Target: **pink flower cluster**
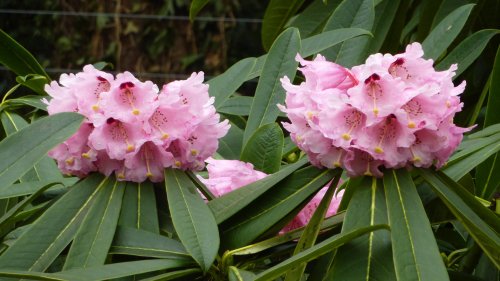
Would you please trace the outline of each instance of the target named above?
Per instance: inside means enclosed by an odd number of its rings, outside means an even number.
[[[215,196],[219,197],[227,193],[266,177],[268,174],[254,170],[253,164],[235,160],[217,160],[210,157],[207,161],[208,179],[198,177]],[[287,232],[307,225],[313,214],[327,190],[329,184],[321,189],[301,211],[297,215],[280,233]],[[326,217],[336,214],[339,205],[343,194],[343,189],[332,200],[327,210]]]
[[[114,172],[119,180],[141,182],[147,179],[157,182],[162,181],[164,177],[163,168],[170,167],[185,169],[200,170],[204,168],[204,160],[213,154],[218,146],[218,139],[225,135],[229,128],[228,121],[219,122],[219,115],[214,111],[213,100],[208,94],[208,85],[203,84],[204,73],[194,73],[186,80],[174,81],[163,86],[161,90],[151,81],[141,82],[128,72],[113,75],[96,69],[91,65],[86,65],[81,73],[73,74],[62,74],[58,84],[55,80],[45,87],[45,91],[53,98],[49,101],[45,100],[50,115],[60,112],[77,112],[87,117],[81,127],[72,137],[49,152],[49,156],[57,160],[59,169],[64,173],[82,177],[93,171],[98,171],[108,176]]]
[[[395,55],[385,54],[375,54],[370,56],[363,65],[355,66],[350,70],[328,61],[319,54],[313,61],[306,61],[297,55],[297,59],[303,67],[299,68],[306,80],[299,85],[293,85],[286,76],[281,81],[286,91],[286,106],[279,105],[280,109],[287,113],[290,123],[283,124],[290,134],[293,141],[308,154],[309,158],[314,165],[330,168],[343,167],[350,176],[367,175],[381,177],[382,173],[379,168],[399,168],[411,165],[419,167],[442,166],[462,140],[463,133],[470,129],[458,127],[452,123],[454,115],[461,110],[462,104],[458,96],[464,91],[465,81],[455,87],[451,78],[455,75],[456,65],[452,65],[449,70],[438,72],[433,67],[433,61],[422,58],[423,51],[419,42],[407,46],[405,53]]]

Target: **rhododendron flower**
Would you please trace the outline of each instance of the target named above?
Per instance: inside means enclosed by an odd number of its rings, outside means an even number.
[[[471,128],[460,128],[453,124],[453,116],[462,109],[462,104],[458,96],[464,91],[465,81],[456,87],[453,83],[452,78],[457,68],[454,64],[447,70],[438,72],[433,67],[433,61],[424,59],[422,47],[418,42],[408,45],[405,52],[397,55],[383,54],[370,55],[364,64],[348,69],[327,61],[321,55],[312,61],[306,61],[299,57],[297,59],[303,67],[298,69],[304,74],[305,81],[298,85],[293,85],[286,76],[281,81],[286,93],[285,106],[277,105],[286,114],[291,122],[283,124],[298,147],[306,152],[314,165],[330,168],[340,167],[345,168],[349,176],[369,175],[379,177],[383,175],[380,168],[399,168],[412,165],[420,167],[442,166],[460,143],[465,132]]]
[[[51,151],[49,155],[57,160],[59,167],[63,173],[83,177],[94,171],[98,171],[108,176],[114,173],[119,180],[141,182],[147,179],[156,182],[162,181],[164,176],[163,169],[169,167],[185,169],[200,170],[204,168],[204,160],[217,150],[218,140],[226,134],[229,128],[228,121],[219,122],[219,117],[213,106],[213,99],[208,96],[208,85],[203,84],[203,72],[195,73],[187,80],[175,81],[163,86],[161,93],[158,87],[150,81],[142,82],[128,72],[121,73],[114,77],[110,74],[96,69],[88,64],[79,74],[62,74],[59,83],[54,81],[44,88],[53,99],[44,101],[48,106],[49,114],[68,111],[77,112],[85,116],[85,120],[78,132]]]
[[[198,177],[206,186],[210,190],[214,196],[219,197],[227,193],[266,177],[265,173],[255,170],[253,164],[235,160],[218,160],[211,158],[206,159],[208,176],[207,180],[198,175]],[[282,233],[307,225],[318,205],[325,194],[329,184],[317,193],[311,200],[284,229],[279,232]],[[339,205],[343,194],[343,189],[333,198],[327,210],[326,217],[336,214]]]

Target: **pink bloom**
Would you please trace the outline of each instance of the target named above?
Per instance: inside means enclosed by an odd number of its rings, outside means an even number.
[[[117,171],[117,178],[121,179],[125,179],[136,182],[142,182],[148,179],[154,182],[161,182],[164,178],[164,167],[169,167],[173,165],[173,157],[171,153],[167,152],[152,142],[146,142],[141,147],[137,153],[128,155],[124,163],[124,169],[121,171]]]
[[[137,79],[129,72],[123,72],[125,73],[118,74],[109,92],[101,97],[101,105],[104,109],[107,118],[114,118],[124,122],[145,121],[149,119],[157,107],[158,87],[150,81],[142,82]]]
[[[252,164],[236,160],[217,160],[209,157],[206,161],[207,163],[208,179],[198,177],[215,196],[219,197],[232,191],[261,179],[267,176],[265,173],[255,170]]]
[[[41,100],[47,105],[47,110],[49,114],[54,114],[62,112],[78,112],[77,100],[74,94],[70,89],[65,87],[61,87],[56,81],[52,81],[49,85],[45,85],[44,90],[53,98],[49,101],[46,99]]]
[[[281,234],[288,232],[301,227],[304,227],[308,224],[321,201],[327,191],[330,184],[330,182],[318,192],[296,216],[293,220],[280,231],[280,235]],[[336,214],[344,192],[344,190],[341,190],[333,196],[332,200],[329,205],[326,213],[324,218],[327,218]]]
[[[97,150],[105,150],[111,159],[122,160],[128,155],[136,153],[143,143],[148,142],[148,136],[143,131],[139,123],[125,123],[113,118],[109,118],[102,126],[96,127],[89,137],[90,144]]]
[[[343,70],[341,66],[328,62],[321,56],[310,62],[305,61],[298,57],[304,67],[299,69],[304,75],[306,81],[294,86],[285,76],[281,81],[286,92],[285,105],[277,105],[286,114],[291,122],[282,124],[299,148],[306,152],[312,164],[322,167],[333,168],[340,167],[345,168],[349,176],[369,175],[379,177],[383,175],[379,168],[399,168],[412,165],[420,167],[427,167],[434,165],[439,169],[458,146],[466,129],[457,127],[452,122],[454,114],[460,111],[463,105],[458,96],[464,91],[465,81],[456,87],[452,80],[457,66],[453,65],[446,71],[435,71],[432,60],[423,59],[423,50],[418,42],[407,46],[405,53],[395,55],[385,54],[376,54],[369,56],[364,64],[353,67],[351,71]]]

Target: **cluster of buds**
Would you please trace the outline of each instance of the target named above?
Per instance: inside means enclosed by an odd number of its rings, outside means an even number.
[[[280,109],[286,113],[291,123],[283,123],[298,147],[307,153],[312,163],[317,166],[330,168],[343,167],[350,176],[368,175],[382,177],[381,167],[390,168],[399,168],[413,165],[419,167],[442,166],[459,144],[465,132],[470,129],[457,127],[453,122],[454,115],[461,110],[462,104],[458,96],[465,90],[465,80],[458,87],[451,82],[457,68],[454,64],[448,70],[439,72],[434,69],[433,61],[422,58],[423,52],[420,43],[414,43],[407,46],[405,53],[394,55],[373,54],[363,64],[349,69],[328,61],[319,54],[313,61],[306,61],[297,55],[297,59],[303,67],[299,68],[306,80],[299,85],[293,85],[286,76],[281,81],[286,91],[286,106],[279,105]]]
[[[49,152],[49,156],[57,160],[58,166],[63,173],[82,177],[93,171],[98,171],[108,176],[114,172],[119,180],[141,182],[147,179],[156,182],[162,181],[164,177],[163,168],[172,167],[187,170],[200,170],[204,168],[204,160],[213,154],[218,148],[218,139],[225,135],[229,128],[228,121],[219,122],[219,117],[208,94],[208,85],[203,83],[204,76],[202,72],[194,73],[186,80],[174,81],[163,86],[161,90],[151,81],[142,82],[128,72],[113,75],[96,69],[91,65],[87,65],[78,74],[62,74],[58,82],[54,81],[45,87],[45,91],[53,98],[49,101],[45,100],[49,114],[61,112],[78,112],[86,117],[84,122],[77,132],[67,140]]]

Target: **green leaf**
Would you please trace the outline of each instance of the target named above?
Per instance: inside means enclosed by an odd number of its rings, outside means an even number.
[[[388,33],[394,22],[396,14],[401,2],[400,0],[386,0],[383,1],[375,7],[375,18],[372,30],[373,30],[373,37],[369,44],[368,53],[371,54],[379,52],[380,49],[387,39]]]
[[[497,251],[500,247],[500,221],[497,215],[482,205],[473,195],[460,185],[441,172],[437,172],[426,169],[418,169],[419,174],[430,184],[438,196],[455,216],[463,225],[476,242],[484,251],[484,252],[497,267],[500,267],[500,258]]]
[[[46,155],[41,158],[42,159],[35,164],[32,169],[31,169],[19,179],[21,183],[22,182],[42,180],[55,180],[60,181],[64,179],[61,173],[54,160]],[[7,136],[11,135],[30,125],[24,118],[17,114],[9,111],[5,111],[0,114],[1,121]]]
[[[321,224],[326,214],[329,207],[338,184],[340,177],[339,173],[332,181],[326,192],[317,207],[305,228],[294,250],[293,255],[295,255],[313,246],[315,243],[321,227]],[[288,272],[286,276],[285,281],[289,281],[294,280],[300,281],[304,273],[306,267],[306,263],[292,269]]]
[[[41,95],[47,95],[44,89],[45,85],[49,83],[50,81],[46,76],[35,74],[28,74],[30,75],[16,77],[16,82],[31,89],[37,93]]]
[[[0,263],[2,267],[14,269],[34,271],[44,271],[56,258],[73,239],[98,191],[106,184],[107,179],[97,174],[93,174],[84,180],[78,183],[60,198],[32,224],[32,226],[17,239],[14,244],[5,251],[0,257]]]
[[[479,57],[490,40],[494,36],[500,32],[499,30],[495,29],[485,29],[476,32],[468,37],[464,40],[447,55],[436,67],[437,70],[444,70],[448,69],[451,65],[456,63],[459,66],[454,77],[458,76],[464,71]]]
[[[281,228],[288,222],[281,220],[291,212],[294,217],[293,211],[298,212],[316,192],[324,186],[339,171],[335,170],[320,170],[314,167],[308,167],[301,170],[297,171],[265,193],[238,213],[220,225],[223,239],[222,239],[225,248],[232,249],[248,244],[256,239],[278,223],[283,225],[277,225]]]
[[[241,152],[242,148],[243,134],[243,130],[234,124],[230,122],[231,126],[227,134],[223,138],[219,139],[219,147],[217,151],[223,158],[228,159],[239,159]]]
[[[397,279],[402,280],[449,280],[444,263],[441,257],[429,222],[413,181],[409,172],[403,169],[387,171],[384,177],[384,182],[389,220],[391,231],[393,253]]]
[[[301,41],[301,48],[300,53],[302,57],[307,57],[322,51],[330,47],[334,46],[347,40],[358,36],[365,35],[370,35],[370,32],[366,30],[358,28],[341,28],[335,30],[324,32],[320,34],[310,37]],[[267,54],[259,57],[256,62],[254,67],[245,80],[249,80],[259,76],[261,76],[264,65],[268,55]]]
[[[129,255],[156,258],[161,258],[192,259],[189,255],[182,244],[176,240],[157,234],[142,230],[133,228],[119,226],[116,231],[114,240],[109,253],[114,254]]]
[[[23,209],[29,205],[29,204],[46,190],[57,183],[48,183],[29,196],[25,198],[20,202],[13,207],[8,210],[1,218],[0,216],[0,228],[11,222],[17,213],[18,213]]]
[[[28,95],[27,96],[23,96],[18,98],[13,99],[9,99],[5,101],[5,104],[9,106],[9,108],[12,107],[16,107],[23,106],[27,105],[40,110],[47,111],[47,105],[42,102],[40,98],[40,96]]]
[[[9,185],[13,183],[24,174],[33,167],[34,164],[44,157],[47,152],[55,146],[63,141],[77,131],[84,117],[75,113],[60,113],[37,120],[29,126],[9,136],[0,142],[0,159],[3,159],[0,163],[0,182],[5,185]]]
[[[341,2],[341,0],[332,0],[325,3],[321,0],[316,0],[306,7],[292,22],[290,26],[298,28],[302,37],[306,38],[318,31],[330,16],[331,14]]]
[[[124,191],[125,183],[111,180],[96,194],[96,198],[77,232],[66,259],[63,270],[77,268],[85,268],[104,264],[113,239],[119,216]]]
[[[159,222],[157,210],[157,205],[155,196],[154,187],[151,182],[146,181],[142,183],[127,182],[125,188],[124,186],[125,192],[123,199],[123,205],[127,208],[122,208],[118,224],[124,226],[149,231],[155,233],[159,233]]]
[[[338,249],[328,276],[328,280],[396,280],[394,265],[392,255],[391,241],[389,232],[370,232],[369,234],[357,238],[344,245]],[[381,182],[371,177],[363,177],[359,184],[347,187],[346,192],[349,188],[353,194],[348,206],[341,233],[346,233],[362,227],[379,224],[388,224],[387,210],[384,191]],[[353,268],[358,269],[353,272]]]
[[[249,281],[254,279],[256,275],[253,273],[252,272],[240,269],[234,266],[230,266],[228,269],[229,281]]]
[[[209,95],[215,97],[214,105],[217,109],[226,102],[230,95],[234,93],[246,80],[247,82],[247,77],[256,64],[256,58],[247,58],[237,62],[228,69],[222,74],[206,82],[209,84]]]
[[[199,274],[203,272],[200,269],[196,268],[190,268],[192,269],[187,269],[170,272],[162,274],[149,278],[141,279],[143,281],[154,281],[181,280],[186,280],[185,278],[183,279],[177,279],[180,277],[184,277],[196,274]],[[194,278],[189,280],[195,280],[200,278],[192,277]]]
[[[49,180],[43,181],[37,181],[25,182],[13,184],[9,186],[0,186],[0,199],[7,198],[29,195],[36,192],[45,186],[49,184],[53,184],[58,187],[63,186],[70,186],[74,184],[78,179],[73,177],[71,178],[64,178],[60,181]]]
[[[442,20],[450,13],[461,6],[462,6],[470,3],[474,1],[464,0],[440,0],[442,1],[434,16],[431,27],[431,30]]]
[[[213,262],[219,248],[219,234],[216,222],[209,208],[203,200],[198,192],[196,187],[185,173],[176,169],[165,169],[165,184],[169,209],[175,229],[181,241],[191,255],[205,272],[209,269]]]
[[[271,123],[261,127],[251,136],[242,152],[240,160],[245,162],[249,162],[253,164],[255,169],[263,172],[269,174],[279,171],[281,163],[281,157],[284,140],[283,132],[277,123]]]
[[[10,36],[2,30],[0,28],[0,63],[4,65],[12,71],[18,75],[22,76],[30,74],[38,74],[47,77],[50,81],[49,77],[42,67],[30,53]]]
[[[300,37],[297,29],[293,28],[289,28],[280,35],[272,46],[266,59],[261,76],[258,83],[250,113],[247,125],[245,129],[243,143],[245,144],[253,133],[262,126],[274,122],[280,113],[277,104],[284,104],[285,91],[281,85],[280,79],[285,76],[292,80],[296,72],[298,63],[294,59],[300,49]]]
[[[249,115],[251,106],[253,102],[253,97],[243,96],[236,96],[225,101],[217,110],[217,111],[221,113],[228,114],[243,116],[247,116]]]
[[[293,164],[286,166],[279,171],[262,179],[235,190],[213,200],[208,202],[208,205],[213,213],[218,224],[219,224],[229,218],[242,209],[254,201],[260,196],[279,182],[284,179],[309,161],[306,156]]]
[[[457,181],[480,164],[500,150],[500,142],[496,142],[486,146],[483,148],[462,159],[444,167],[443,170],[450,178]]]
[[[260,281],[273,280],[282,275],[291,268],[319,257],[337,248],[358,237],[370,232],[381,229],[389,229],[388,225],[376,225],[357,229],[353,231],[333,236],[298,254],[258,274],[254,281]]]
[[[194,21],[194,20],[198,13],[202,10],[204,6],[210,2],[210,0],[192,0],[191,3],[189,10],[189,15],[190,21]]]
[[[500,173],[497,172],[500,170],[500,158],[498,153],[497,153],[488,159],[482,164],[477,167],[476,172],[476,183],[479,196],[486,199],[490,199],[500,186]],[[484,127],[500,123],[500,118],[498,115],[498,108],[500,108],[500,47],[498,47],[493,68],[491,75],[490,86],[487,105],[486,106],[486,114],[485,116]]]
[[[7,277],[14,277],[26,279],[43,280],[53,280],[62,281],[66,280],[77,281],[93,281],[106,280],[162,270],[167,270],[189,266],[189,262],[179,260],[158,259],[154,260],[146,260],[126,262],[103,265],[88,268],[76,269],[54,273],[45,273],[21,271],[10,269],[4,269],[0,270],[0,276]]]
[[[262,44],[265,50],[269,50],[271,46],[280,33],[287,22],[300,8],[304,2],[304,0],[271,0],[268,5],[264,14],[261,32],[261,36]]]
[[[361,28],[367,30],[372,30],[375,16],[374,5],[373,0],[352,0],[348,1],[343,1],[335,10],[326,23],[323,31],[335,30],[340,28],[351,27]],[[362,63],[368,55],[368,50],[370,39],[365,37],[347,40],[338,46],[330,48],[322,53],[323,55],[333,61],[346,67],[350,67]]]
[[[446,51],[446,50],[460,32],[465,24],[475,4],[468,4],[456,9],[440,22],[429,34],[422,43],[422,47],[424,51],[424,57],[437,60],[442,53]]]

